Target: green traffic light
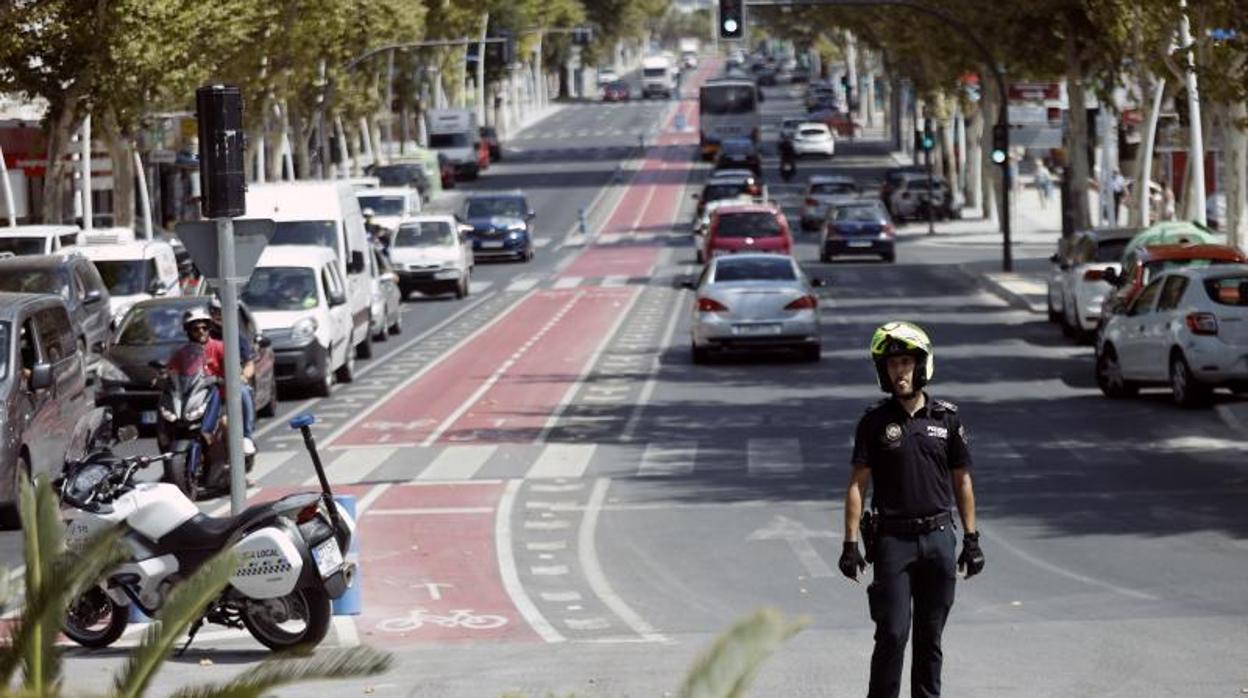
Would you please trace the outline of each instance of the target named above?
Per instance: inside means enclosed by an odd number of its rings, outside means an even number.
[[[924,137],[922,140],[922,148],[925,150],[932,150],[935,144],[933,138],[929,137]]]
[[[991,153],[991,159],[994,164],[1004,164],[1006,160],[1006,154],[1004,150],[994,149]]]

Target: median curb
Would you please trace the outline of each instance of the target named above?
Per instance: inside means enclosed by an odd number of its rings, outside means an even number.
[[[958,267],[959,271],[970,278],[979,286],[999,297],[1013,307],[1035,314],[1048,314],[1047,298],[1037,295],[1035,288],[1038,282],[1024,275],[1008,272],[988,272]]]

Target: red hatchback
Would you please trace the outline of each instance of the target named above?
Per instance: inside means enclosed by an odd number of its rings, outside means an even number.
[[[1115,287],[1104,299],[1102,313],[1102,322],[1106,321],[1111,313],[1119,312],[1128,307],[1146,285],[1162,272],[1172,269],[1190,266],[1206,266],[1224,264],[1248,264],[1248,255],[1230,245],[1212,244],[1181,245],[1176,244],[1147,246],[1134,249],[1124,260],[1121,272],[1112,274],[1100,273],[1101,277]],[[1093,270],[1086,273],[1092,274],[1097,270]]]
[[[777,206],[770,204],[743,203],[739,205],[727,205],[717,208],[711,216],[703,250],[698,251],[699,262],[707,261],[719,255],[741,252],[766,252],[791,255],[793,242],[786,218]]]

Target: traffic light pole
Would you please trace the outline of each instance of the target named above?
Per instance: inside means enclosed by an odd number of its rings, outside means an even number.
[[[976,47],[993,76],[999,91],[1000,106],[998,123],[1004,125],[1008,133],[1009,126],[1008,111],[1008,93],[1003,72],[991,52],[963,22],[945,11],[910,0],[743,0],[746,7],[838,6],[845,7],[900,7],[915,10],[933,16],[957,30]],[[1010,196],[1011,176],[1007,149],[1003,172],[1001,227],[1003,238],[1003,270],[1009,272],[1013,269],[1010,211]]]

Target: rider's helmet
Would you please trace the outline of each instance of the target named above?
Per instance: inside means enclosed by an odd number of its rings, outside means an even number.
[[[887,370],[887,358],[891,356],[912,355],[916,361],[913,382],[915,391],[922,389],[932,377],[934,370],[933,348],[931,340],[923,330],[913,323],[901,321],[893,321],[880,326],[873,334],[870,345],[870,355],[876,370],[878,384],[883,391],[891,394],[893,390],[892,381]]]
[[[185,332],[189,335],[192,325],[199,323],[205,323],[210,329],[212,322],[211,317],[206,309],[202,307],[195,307],[185,311],[182,317],[182,325]]]

